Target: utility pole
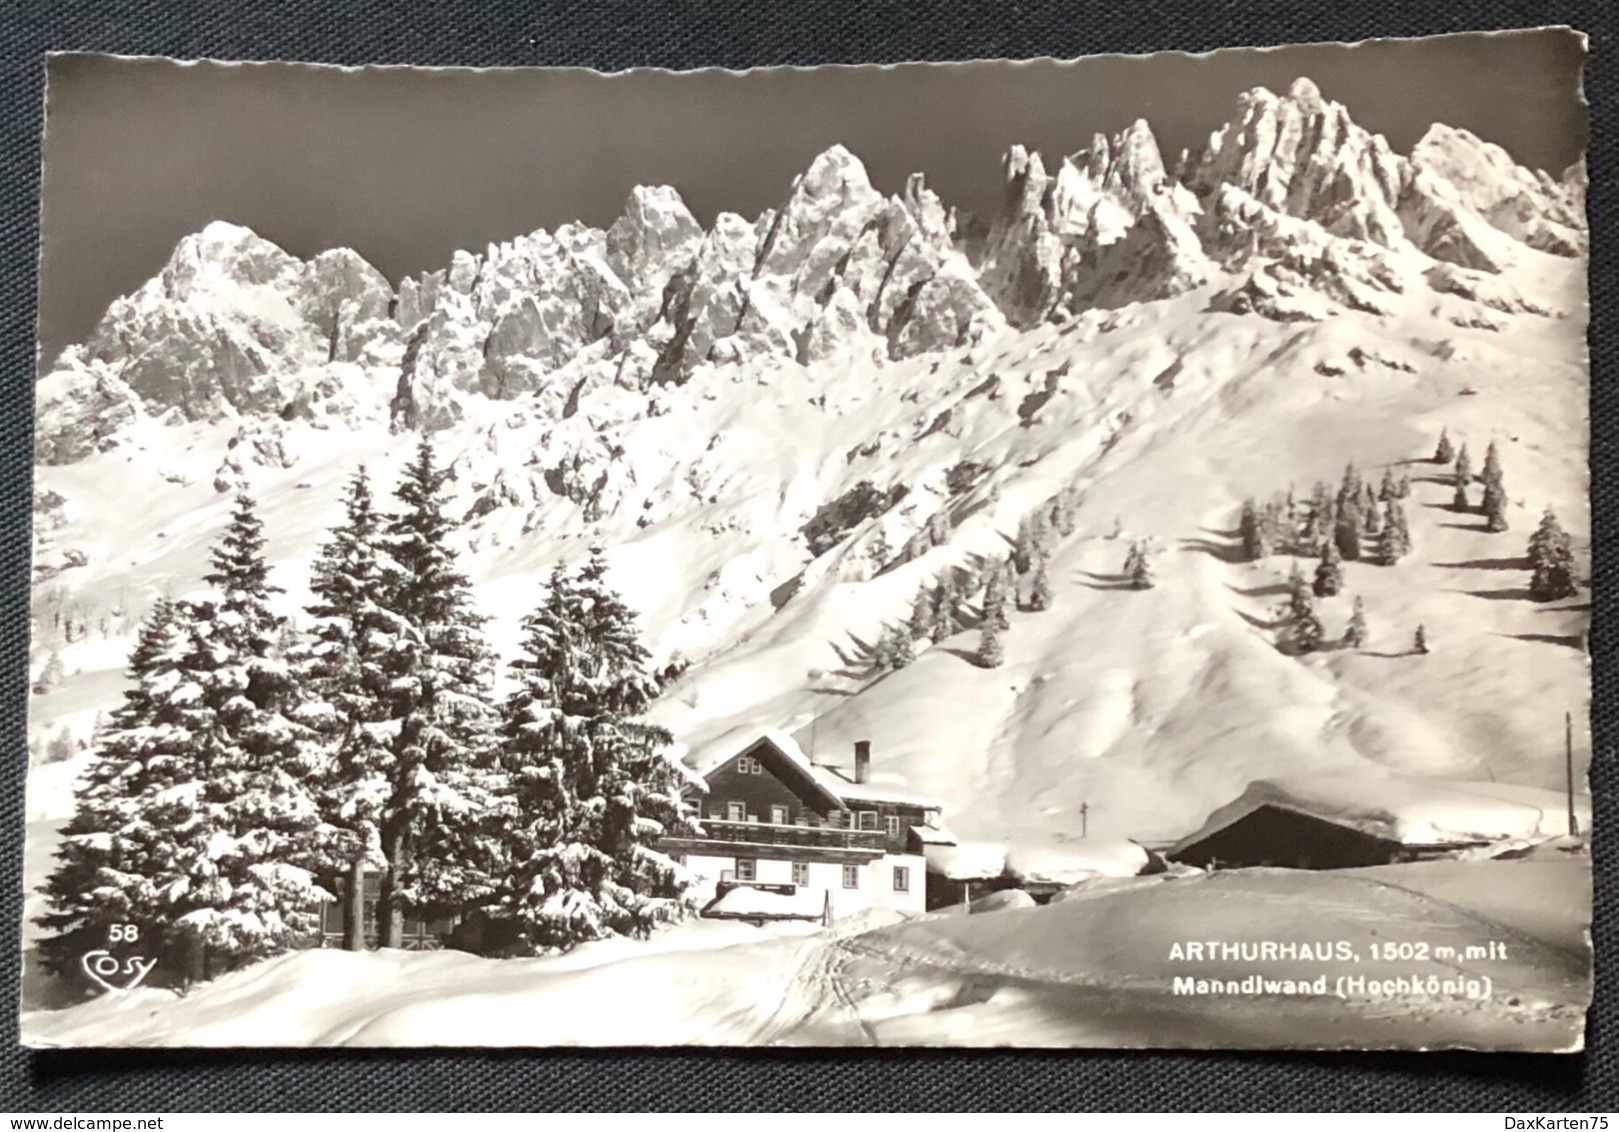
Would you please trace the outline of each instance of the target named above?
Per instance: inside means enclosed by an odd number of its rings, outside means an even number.
[[[1575,804],[1575,785],[1572,746],[1572,722],[1571,713],[1565,711],[1565,751],[1568,816],[1568,834],[1571,838],[1579,835]]]

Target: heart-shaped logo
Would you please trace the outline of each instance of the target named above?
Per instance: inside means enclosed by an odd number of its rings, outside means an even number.
[[[157,960],[134,957],[121,961],[103,949],[86,953],[81,958],[81,966],[89,978],[109,992],[120,993],[131,991],[140,985],[155,966]],[[108,980],[124,975],[128,979],[122,986]]]

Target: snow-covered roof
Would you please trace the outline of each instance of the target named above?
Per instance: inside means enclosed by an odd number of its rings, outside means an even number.
[[[731,889],[705,909],[703,913],[706,917],[819,919],[824,914],[827,897],[824,889],[800,887],[790,894],[745,886],[739,886]]]
[[[902,781],[896,782],[891,779],[883,781],[857,783],[847,778],[837,769],[815,765],[814,769],[827,789],[837,794],[847,802],[887,803],[927,809],[943,809],[943,804],[939,800],[909,791]]]
[[[1020,883],[1074,885],[1100,877],[1126,877],[1138,875],[1149,863],[1148,851],[1132,841],[1097,838],[1059,845],[1016,845],[1009,847],[1006,856],[1006,873]]]
[[[1166,851],[1172,856],[1231,826],[1265,806],[1297,812],[1404,845],[1419,846],[1456,846],[1489,841],[1534,841],[1566,832],[1567,798],[1562,792],[1522,786],[1384,776],[1296,776],[1253,782],[1237,800],[1213,812],[1201,828]],[[1582,827],[1589,828],[1589,798],[1575,798]]]
[[[759,730],[755,739],[740,746],[729,740],[712,744],[700,749],[686,753],[684,760],[689,767],[700,775],[707,775],[762,740],[770,742],[784,756],[807,770],[811,767],[811,762],[791,735],[777,728],[764,728]]]
[[[952,880],[976,880],[1002,876],[1005,871],[1007,859],[1007,846],[1001,843],[983,842],[963,842],[954,845],[942,846],[927,845],[924,850],[927,872]]]
[[[836,801],[843,804],[854,802],[885,803],[928,809],[943,809],[942,801],[908,791],[902,780],[895,782],[895,776],[885,776],[885,781],[855,783],[834,768],[814,763],[791,735],[777,728],[762,728],[754,740],[740,746],[732,742],[716,743],[686,754],[683,761],[686,767],[700,776],[706,776],[736,757],[749,752],[762,743],[769,743],[782,758],[802,771],[813,784]]]
[[[954,846],[957,842],[956,836],[947,829],[922,825],[914,825],[909,828],[911,833],[922,845],[943,846]]]

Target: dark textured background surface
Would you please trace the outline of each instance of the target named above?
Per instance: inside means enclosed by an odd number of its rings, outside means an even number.
[[[1593,475],[1596,537],[1593,632],[1598,954],[1612,950],[1613,748],[1619,712],[1612,675],[1611,533],[1615,509],[1614,362],[1614,113],[1618,19],[1609,0],[1558,3],[1527,0],[1354,0],[1141,0],[1067,5],[1020,0],[803,0],[774,7],[737,0],[452,0],[430,5],[371,0],[219,1],[215,0],[3,0],[0,4],[0,375],[7,395],[0,414],[0,743],[6,763],[0,823],[0,950],[14,955],[20,914],[32,359],[43,52],[70,49],[190,57],[477,65],[569,64],[609,69],[1078,55],[1376,37],[1568,23],[1592,37],[1586,89],[1591,105]],[[1619,1107],[1619,1036],[1614,1033],[1614,979],[1601,965],[1583,1057],[1518,1057],[1464,1054],[877,1053],[678,1052],[530,1053],[31,1053],[10,1045],[0,1053],[0,1110],[48,1112],[380,1108],[411,1109],[1296,1109],[1604,1110]],[[15,962],[0,989],[0,1034],[16,1034]]]

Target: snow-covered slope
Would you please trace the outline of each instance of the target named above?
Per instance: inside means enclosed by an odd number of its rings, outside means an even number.
[[[671,188],[638,188],[606,231],[575,225],[515,238],[393,287],[351,251],[300,261],[244,229],[218,223],[182,242],[159,277],[112,306],[88,343],[69,349],[37,385],[36,669],[59,652],[68,678],[31,702],[34,738],[88,737],[97,711],[113,707],[132,627],[157,593],[195,588],[238,483],[259,497],[287,610],[301,606],[307,559],[331,522],[342,482],[362,460],[385,486],[407,454],[402,430],[432,429],[453,467],[467,557],[498,646],[507,650],[549,564],[600,537],[658,655],[691,662],[655,712],[693,752],[747,741],[767,725],[788,728],[821,761],[843,761],[855,739],[873,739],[876,768],[946,802],[949,827],[966,838],[1073,839],[1084,803],[1093,836],[1174,839],[1258,779],[1296,773],[1443,776],[1555,788],[1561,773],[1561,713],[1585,707],[1584,605],[1524,601],[1523,538],[1549,503],[1585,550],[1587,535],[1585,288],[1579,172],[1560,182],[1522,169],[1472,136],[1438,128],[1403,157],[1303,82],[1284,95],[1250,91],[1229,127],[1169,169],[1144,123],[1047,168],[1037,153],[1008,155],[1006,205],[980,241],[919,177],[885,196],[846,149],[823,153],[760,218],[722,214],[705,231]],[[1368,649],[1280,654],[1265,627],[1288,562],[1236,563],[1232,530],[1241,499],[1337,476],[1351,459],[1375,479],[1386,464],[1411,473],[1414,553],[1396,568],[1349,563],[1346,595],[1321,602],[1330,639],[1362,596],[1372,629]],[[1053,551],[1051,610],[1012,613],[1002,668],[977,667],[971,628],[887,676],[872,671],[869,653],[883,626],[905,621],[918,586],[1005,556],[1020,521],[1064,492],[1076,525]],[[1507,535],[1446,510],[1452,488],[1422,464],[1442,426],[1476,453],[1499,444],[1511,502]],[[863,481],[893,494],[815,555],[801,527]],[[35,774],[29,813],[41,822],[65,815],[69,762]],[[1151,547],[1158,586],[1129,592],[1116,576],[1131,541]],[[61,610],[87,627],[69,643],[55,625]],[[1419,622],[1434,651],[1407,654]],[[948,538],[917,538],[943,512]]]

